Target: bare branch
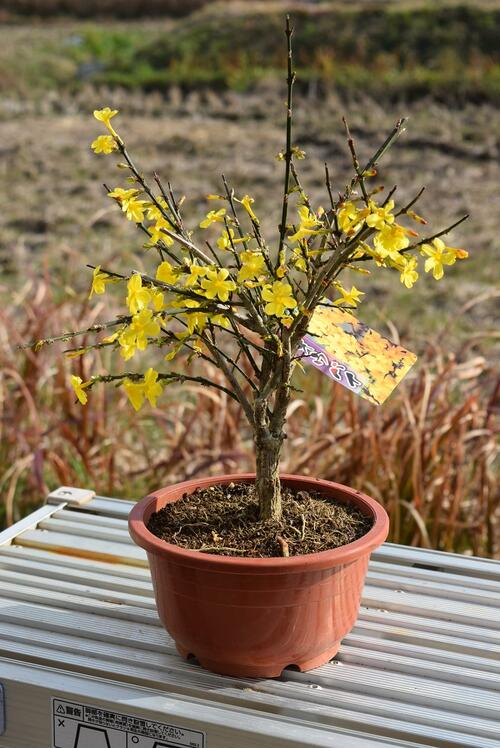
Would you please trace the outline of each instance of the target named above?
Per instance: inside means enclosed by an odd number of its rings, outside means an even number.
[[[348,145],[350,151],[353,164],[357,176],[357,180],[360,185],[364,201],[367,206],[369,203],[369,197],[364,182],[364,171],[361,170],[354,143],[346,118],[344,116],[342,119],[345,128]]]
[[[283,247],[286,231],[290,175],[290,167],[292,159],[292,99],[293,85],[295,81],[295,73],[292,68],[292,41],[293,29],[290,24],[290,16],[287,14],[286,21],[287,55],[287,104],[286,127],[286,148],[284,156],[285,160],[285,170],[283,192],[283,198],[281,220],[279,231],[278,262],[279,262],[279,255]]]
[[[252,427],[254,426],[254,416],[252,407],[245,393],[241,387],[236,377],[227,364],[223,355],[217,348],[213,342],[209,339],[207,335],[201,335],[202,338],[216,362],[218,367],[222,370],[237,397],[243,409],[248,420]]]
[[[187,381],[197,383],[203,386],[207,386],[215,388],[223,392],[237,402],[240,402],[235,393],[226,387],[203,376],[193,376],[181,373],[170,372],[168,373],[158,373],[158,380],[183,383]],[[123,381],[126,379],[136,382],[143,380],[143,375],[135,372],[129,372],[118,375],[97,375],[92,378],[86,389],[91,389],[96,383],[100,382],[109,383],[115,381]]]
[[[401,214],[406,214],[410,209],[420,198],[425,190],[425,186],[423,186],[416,195],[409,203],[399,210],[396,216],[403,215]]]
[[[408,118],[402,118],[397,121],[392,131],[373,156],[369,160],[362,170],[362,173],[368,172],[375,167],[387,150],[391,147],[394,142],[404,131],[404,125]],[[337,204],[337,206],[349,198],[349,196],[358,182],[358,175],[356,175],[346,189],[343,195],[340,195]]]
[[[408,251],[421,245],[432,241],[437,238],[446,235],[469,218],[469,214],[467,214],[448,227],[430,236],[423,239],[402,251]]]
[[[131,321],[132,317],[129,315],[125,315],[119,317],[114,320],[102,323],[95,324],[87,328],[75,331],[64,333],[60,335],[42,339],[16,346],[17,350],[30,349],[38,350],[44,346],[58,342],[70,340],[76,337],[90,333],[97,333],[115,326],[126,324]]]

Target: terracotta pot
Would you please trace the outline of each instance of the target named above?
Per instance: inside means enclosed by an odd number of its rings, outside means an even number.
[[[281,475],[282,483],[297,490],[316,491],[327,497],[353,504],[375,520],[372,529],[359,540],[332,550],[287,558],[241,558],[212,555],[184,549],[161,540],[149,532],[146,525],[152,513],[198,488],[233,482],[252,482],[254,474],[216,476],[181,483],[156,491],[135,505],[129,517],[129,531],[134,541],[147,551],[159,616],[164,626],[174,639],[179,653],[184,657],[195,656],[201,665],[214,672],[241,677],[271,677],[280,675],[285,666],[294,665],[304,672],[330,660],[338,651],[341,639],[350,631],[356,620],[370,553],[387,538],[389,523],[386,512],[377,501],[348,487],[331,482],[291,475]]]

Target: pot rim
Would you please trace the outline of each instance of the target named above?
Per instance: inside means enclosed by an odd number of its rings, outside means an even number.
[[[160,539],[148,530],[146,523],[153,512],[155,503],[164,501],[162,507],[167,503],[163,500],[173,493],[186,493],[213,485],[234,482],[252,482],[255,478],[255,473],[221,475],[180,482],[153,492],[135,504],[130,513],[128,522],[130,535],[135,542],[149,553],[170,558],[171,561],[182,565],[229,572],[247,571],[258,572],[288,572],[327,568],[332,566],[351,562],[364,555],[370,553],[385,541],[389,527],[389,519],[385,510],[379,502],[365,494],[342,484],[315,478],[290,474],[280,474],[280,481],[285,485],[308,484],[309,490],[318,490],[340,500],[350,500],[373,517],[374,525],[365,535],[355,541],[336,548],[315,553],[285,557],[271,557],[267,558],[251,557],[242,558],[213,554],[203,554],[198,551],[186,549]]]

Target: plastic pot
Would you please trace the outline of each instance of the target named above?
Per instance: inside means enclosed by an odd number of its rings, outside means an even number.
[[[242,677],[271,677],[280,675],[285,667],[293,665],[305,672],[330,660],[338,651],[341,640],[352,628],[356,620],[370,554],[387,538],[389,522],[386,512],[377,501],[344,485],[293,475],[281,475],[282,483],[294,489],[321,493],[325,497],[352,504],[374,519],[373,527],[360,539],[336,549],[288,558],[239,558],[208,554],[184,549],[159,539],[146,528],[151,514],[186,494],[211,485],[254,481],[254,474],[238,474],[192,480],[158,490],[137,503],[129,515],[129,529],[132,539],[147,552],[159,616],[163,624],[175,641],[178,652],[184,657],[195,656],[202,666],[213,672]]]

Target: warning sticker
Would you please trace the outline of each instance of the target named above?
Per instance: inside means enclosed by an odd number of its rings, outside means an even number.
[[[206,748],[205,733],[154,721],[140,717],[118,713],[107,709],[52,698],[53,731],[53,748]]]

